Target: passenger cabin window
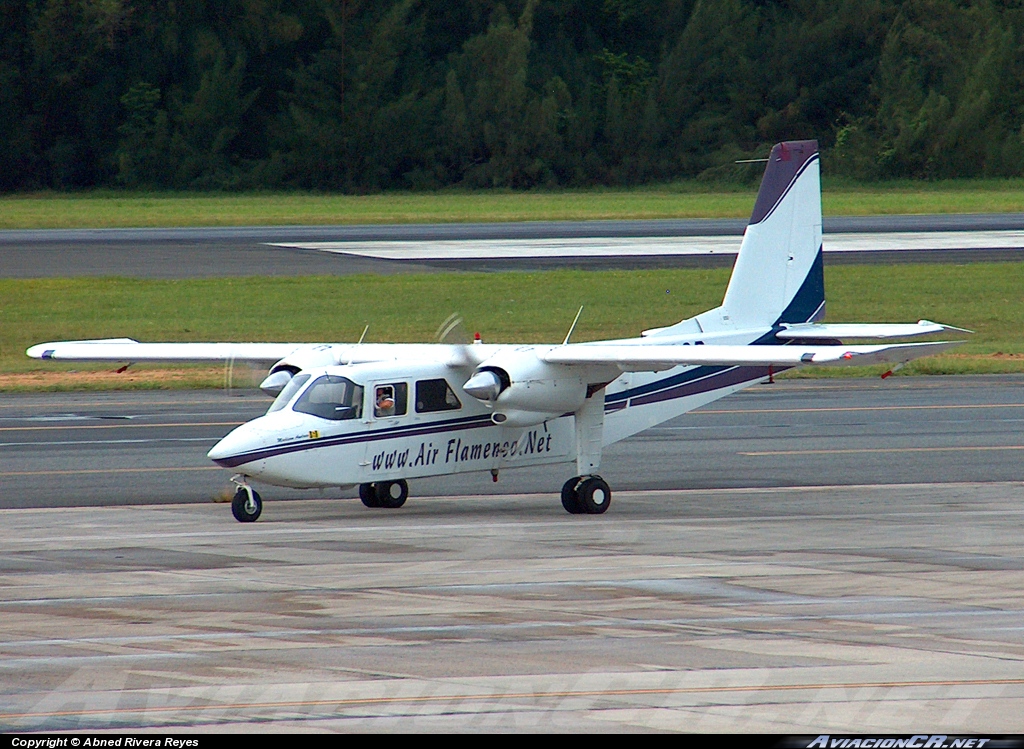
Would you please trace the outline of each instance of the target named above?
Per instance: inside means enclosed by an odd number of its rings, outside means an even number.
[[[461,409],[461,403],[452,389],[445,379],[422,380],[416,383],[416,412],[421,413],[427,413]]]
[[[393,384],[379,385],[375,387],[374,402],[374,417],[381,418],[404,415],[407,411],[407,399],[408,387],[407,383],[395,383]]]
[[[333,375],[324,375],[314,381],[295,403],[293,410],[331,420],[344,420],[361,418],[362,409],[363,387],[357,385],[346,378]]]

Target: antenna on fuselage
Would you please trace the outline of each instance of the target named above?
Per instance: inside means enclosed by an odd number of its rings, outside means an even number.
[[[353,363],[354,353],[355,349],[362,345],[368,332],[369,324],[366,324],[362,333],[356,344],[346,349],[348,357],[346,365],[350,365]],[[341,364],[340,356],[337,363]]]
[[[567,334],[563,342],[563,345],[567,345],[579,319],[584,308],[585,307],[581,305]]]

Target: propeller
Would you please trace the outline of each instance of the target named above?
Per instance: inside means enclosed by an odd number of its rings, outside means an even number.
[[[464,345],[470,343],[470,338],[465,330],[463,318],[457,313],[453,313],[442,322],[435,334],[439,343],[457,345]]]
[[[442,322],[436,333],[438,342],[452,346],[452,355],[448,365],[455,367],[475,367],[486,357],[480,352],[474,349],[470,342],[479,343],[478,335],[471,338],[465,328],[463,318],[457,313],[453,313]]]

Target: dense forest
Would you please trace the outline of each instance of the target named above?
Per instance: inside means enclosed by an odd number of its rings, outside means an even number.
[[[864,179],[1024,175],[1024,6],[1016,0],[505,0],[0,0],[0,191],[97,187],[190,189],[298,188],[360,192],[394,189],[619,185],[683,178],[728,179],[736,175],[736,160],[763,156],[778,139],[819,138],[831,172]]]

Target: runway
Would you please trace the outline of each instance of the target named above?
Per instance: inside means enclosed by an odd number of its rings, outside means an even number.
[[[608,449],[602,471],[614,489],[612,508],[603,516],[568,516],[554,495],[566,471],[508,472],[495,487],[484,477],[413,483],[411,500],[399,511],[369,510],[353,499],[267,489],[264,516],[252,526],[235,523],[227,506],[209,501],[226,483],[227,472],[205,465],[204,451],[233,424],[266,407],[262,397],[213,393],[59,394],[4,397],[0,427],[0,497],[0,525],[0,730],[126,728],[237,731],[527,731],[1006,732],[1024,731],[1024,558],[1021,420],[1024,416],[1024,377],[792,381],[756,387]]]
[[[272,246],[393,261],[460,263],[586,262],[590,261],[655,262],[685,261],[714,263],[721,259],[734,260],[740,249],[742,236],[699,236],[631,238],[633,237],[466,240],[399,240],[272,243]],[[977,252],[991,258],[1024,252],[1024,231],[977,231],[935,232],[906,232],[829,234],[824,237],[825,253],[831,260],[869,262],[871,256],[933,259]]]
[[[442,270],[527,270],[563,267],[598,268],[627,268],[731,265],[746,221],[726,219],[363,226],[231,227],[164,229],[49,230],[0,231],[0,278],[115,276],[150,278],[219,277],[258,275],[279,276],[436,272]],[[824,220],[826,263],[857,263],[1019,261],[1024,255],[1024,214],[983,214],[971,215],[829,217]]]

